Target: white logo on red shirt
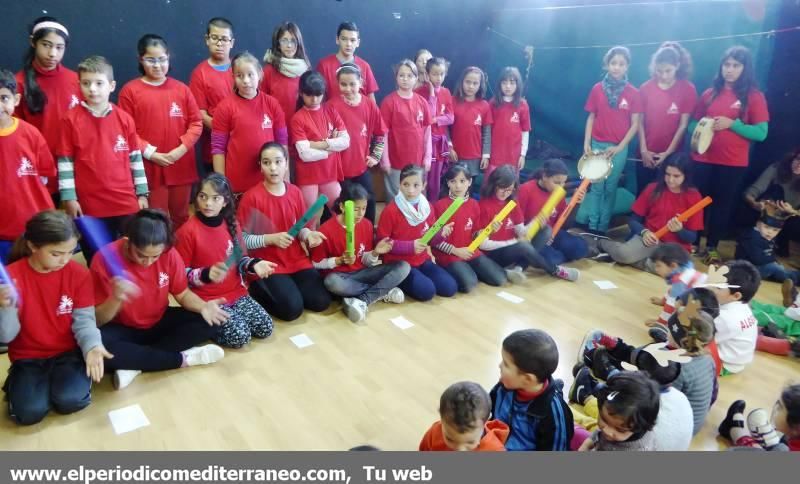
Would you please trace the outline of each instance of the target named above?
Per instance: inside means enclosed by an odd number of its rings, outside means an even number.
[[[514,224],[510,218],[507,218],[506,221],[505,225],[505,229],[509,230],[512,229]]]
[[[518,112],[514,112],[511,117],[510,122],[513,123],[520,123],[520,118]]]
[[[261,128],[263,129],[267,129],[272,128],[272,121],[267,114],[265,114],[262,123]]]
[[[465,225],[465,230],[471,230],[473,227],[473,220],[469,217]]]
[[[672,102],[670,106],[667,111],[667,114],[678,114],[679,112],[678,106],[674,103],[676,102]]]
[[[621,109],[629,109],[629,104],[627,100],[623,97],[620,101],[618,106],[620,110]]]
[[[478,114],[473,124],[479,126],[483,125],[482,124],[482,118],[480,114]]]
[[[169,284],[170,278],[168,274],[164,272],[159,272],[159,278],[158,285],[159,283],[159,288],[163,288],[168,286]]]
[[[118,135],[113,149],[115,151],[113,152],[118,152],[129,151],[129,147],[128,144],[126,140],[122,135]]]
[[[69,109],[71,109],[79,105],[80,104],[80,100],[79,99],[76,95],[72,94],[68,108]]]
[[[74,304],[72,299],[66,295],[62,295],[59,302],[59,305],[56,311],[56,315],[58,316],[71,314],[73,311],[73,304]]]
[[[183,112],[179,105],[175,102],[172,102],[171,105],[169,113],[170,118],[171,117],[183,117]]]
[[[360,259],[363,255],[365,251],[365,247],[364,243],[360,243],[359,245],[359,249],[357,253],[358,258]]]
[[[234,247],[233,244],[232,240],[228,240],[228,242],[226,250],[226,256],[230,256],[233,252]]]
[[[420,109],[417,114],[417,122],[421,122],[420,123],[424,121],[424,115],[422,110]]]
[[[20,161],[20,165],[17,171],[17,177],[28,176],[37,176],[38,174],[36,169],[28,158],[23,156]]]
[[[366,124],[364,124],[361,129],[360,134],[361,137],[367,137],[367,128]]]
[[[426,220],[422,229],[421,233],[423,234],[428,231],[430,227]]]
[[[446,112],[446,106],[445,104],[441,104],[440,115],[444,115]]]
[[[737,99],[737,101],[732,104],[731,104],[730,108],[737,109],[741,109],[742,105],[741,101]]]

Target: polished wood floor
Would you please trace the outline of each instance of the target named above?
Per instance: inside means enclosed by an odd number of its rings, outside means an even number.
[[[277,322],[274,335],[268,341],[256,341],[244,350],[226,351],[226,358],[216,365],[143,375],[122,391],[114,391],[108,378],[94,388],[92,406],[72,416],[50,415],[40,424],[25,428],[14,425],[6,418],[0,418],[1,450],[339,450],[367,443],[389,450],[413,450],[430,424],[437,418],[438,398],[445,387],[458,380],[474,380],[489,388],[497,381],[500,343],[509,332],[534,326],[548,331],[558,342],[562,360],[556,375],[570,385],[578,343],[588,329],[599,328],[637,344],[648,341],[643,321],[658,314],[658,308],[649,304],[648,296],[663,294],[664,284],[658,277],[632,269],[587,261],[574,264],[583,271],[579,283],[560,282],[542,274],[532,274],[527,283],[503,289],[525,299],[521,304],[512,304],[495,295],[499,290],[482,285],[472,294],[425,303],[411,302],[401,305],[375,304],[364,327],[351,324],[334,305],[326,314],[306,314],[296,323]],[[724,445],[716,439],[716,428],[731,401],[745,397],[749,407],[771,406],[784,383],[798,376],[799,361],[759,353],[745,373],[722,379],[719,398],[692,449],[715,450]],[[107,412],[139,403],[152,425],[117,437],[112,429]],[[778,304],[780,297],[778,285],[765,282],[757,299]],[[316,344],[303,349],[295,348],[289,337],[305,332]],[[401,315],[415,324],[408,330],[397,329],[389,320]],[[611,280],[620,288],[604,291],[593,285],[594,280]],[[0,356],[0,372],[5,373],[9,360]]]

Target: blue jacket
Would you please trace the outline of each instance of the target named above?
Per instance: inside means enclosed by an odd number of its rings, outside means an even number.
[[[563,381],[549,378],[547,390],[532,401],[520,402],[515,399],[516,391],[506,389],[500,382],[490,392],[492,404],[492,419],[497,419],[507,424],[510,428],[510,434],[505,446],[508,451],[529,451],[533,450],[550,451],[569,451],[574,430],[572,413],[563,397]]]
[[[773,241],[766,240],[757,229],[753,228],[742,233],[737,239],[737,244],[735,256],[738,259],[746,260],[757,266],[763,266],[776,261],[774,250],[775,245]]]

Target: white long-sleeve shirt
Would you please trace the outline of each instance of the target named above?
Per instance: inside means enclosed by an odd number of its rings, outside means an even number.
[[[718,347],[719,354],[725,369],[732,373],[737,373],[743,370],[747,364],[753,360],[758,332],[757,321],[748,304],[739,301],[735,301],[720,306],[720,315],[714,320],[716,329],[715,339]]]

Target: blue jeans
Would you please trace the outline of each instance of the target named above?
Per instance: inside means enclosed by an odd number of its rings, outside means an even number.
[[[467,293],[476,287],[479,281],[483,282],[488,285],[496,287],[507,283],[507,278],[504,269],[491,259],[482,254],[475,258],[469,261],[460,260],[451,263],[445,267],[446,271],[456,280],[459,292]]]
[[[436,295],[443,297],[452,297],[457,292],[458,288],[456,281],[445,269],[437,265],[428,259],[418,267],[412,267],[407,277],[399,286],[403,290],[405,294],[419,301],[425,302],[430,300]]]
[[[625,168],[628,151],[627,147],[622,150],[612,159],[613,167],[607,179],[592,183],[579,209],[580,212],[585,212],[588,218],[588,228],[592,231],[604,233],[608,230],[616,200],[616,193],[620,178]],[[599,142],[592,139],[591,144],[592,149],[602,151],[617,144],[613,143]]]
[[[77,350],[45,359],[25,359],[15,361],[11,366],[4,388],[7,394],[9,416],[19,425],[30,425],[40,422],[49,412],[51,408],[62,414],[74,413],[88,406],[91,401],[90,394],[91,382],[86,373],[86,367],[81,352]]]
[[[532,243],[539,253],[547,260],[556,265],[560,265],[568,262],[585,258],[588,254],[589,250],[588,245],[584,239],[573,235],[564,230],[559,231],[551,245],[545,245],[551,236],[552,230],[548,227],[544,230],[542,230],[533,238]],[[540,244],[544,236],[545,244]]]
[[[778,282],[783,282],[787,279],[791,279],[795,285],[798,284],[798,277],[800,274],[798,271],[791,271],[785,268],[784,266],[777,262],[773,262],[757,267],[763,280],[772,280]]]
[[[369,305],[387,295],[391,289],[396,287],[407,278],[411,269],[410,265],[404,261],[396,262],[369,267],[353,272],[331,272],[324,278],[324,285],[330,293],[344,297],[356,297],[361,299]]]
[[[487,256],[493,260],[499,265],[504,268],[517,265],[524,269],[530,266],[544,270],[549,274],[555,274],[558,266],[538,252],[530,242],[519,242],[512,245],[489,251],[484,252]]]

